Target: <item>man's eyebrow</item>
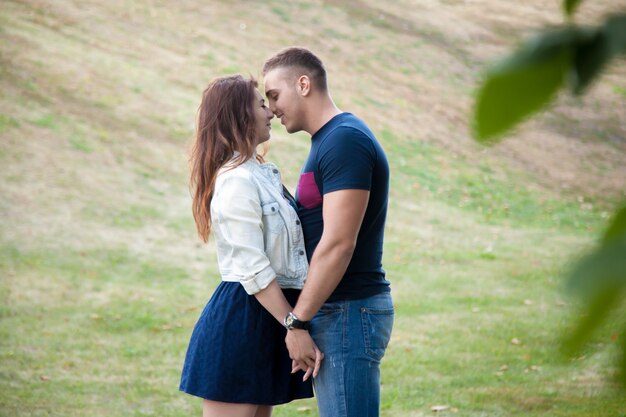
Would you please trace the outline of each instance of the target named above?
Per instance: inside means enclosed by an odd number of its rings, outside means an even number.
[[[272,94],[275,94],[276,93],[275,89],[269,89],[271,90],[266,90],[265,92],[266,96],[268,96]]]

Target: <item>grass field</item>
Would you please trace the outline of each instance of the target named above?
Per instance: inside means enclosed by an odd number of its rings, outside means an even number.
[[[576,301],[564,291],[563,273],[574,258],[592,246],[618,201],[626,197],[626,70],[618,61],[583,98],[560,97],[549,111],[518,129],[508,141],[489,149],[471,141],[469,115],[481,72],[537,27],[562,22],[559,2],[533,0],[516,4],[491,0],[398,0],[383,7],[373,0],[348,1],[138,1],[2,0],[0,6],[0,416],[200,416],[200,401],[176,390],[185,350],[194,323],[218,282],[213,244],[201,245],[195,234],[187,185],[187,155],[201,92],[212,77],[237,72],[258,77],[265,58],[286,45],[305,45],[318,52],[328,67],[331,89],[339,106],[364,118],[384,145],[391,163],[392,183],[384,262],[391,283],[397,312],[392,340],[383,363],[382,416],[389,417],[431,416],[433,406],[448,406],[436,415],[478,417],[497,416],[626,417],[626,399],[612,381],[620,320],[604,325],[582,357],[560,357],[558,345],[580,314]],[[305,134],[289,135],[275,122],[268,159],[280,165],[287,186],[293,190],[310,142]],[[606,1],[583,2],[578,20],[593,23],[620,4]],[[275,416],[317,416],[313,399],[276,408]]]

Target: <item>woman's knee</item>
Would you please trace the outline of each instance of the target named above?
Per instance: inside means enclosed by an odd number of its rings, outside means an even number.
[[[272,411],[272,406],[266,405],[259,405],[257,409],[255,416],[256,417],[271,417]]]
[[[218,402],[219,401],[203,400],[203,417],[221,417],[225,416],[236,417],[258,417],[257,412],[260,406],[252,404],[242,404]]]

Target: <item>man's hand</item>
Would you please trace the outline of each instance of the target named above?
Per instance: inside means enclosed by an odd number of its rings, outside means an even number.
[[[308,331],[297,329],[287,330],[287,335],[285,341],[292,363],[292,374],[298,370],[306,371],[303,380],[306,381],[311,375],[315,378],[319,371],[324,355],[318,348],[311,337]]]

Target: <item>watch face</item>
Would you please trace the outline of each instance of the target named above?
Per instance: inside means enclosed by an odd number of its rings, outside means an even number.
[[[286,324],[288,327],[292,326],[293,322],[293,316],[289,315],[290,316],[287,316],[286,320]]]

